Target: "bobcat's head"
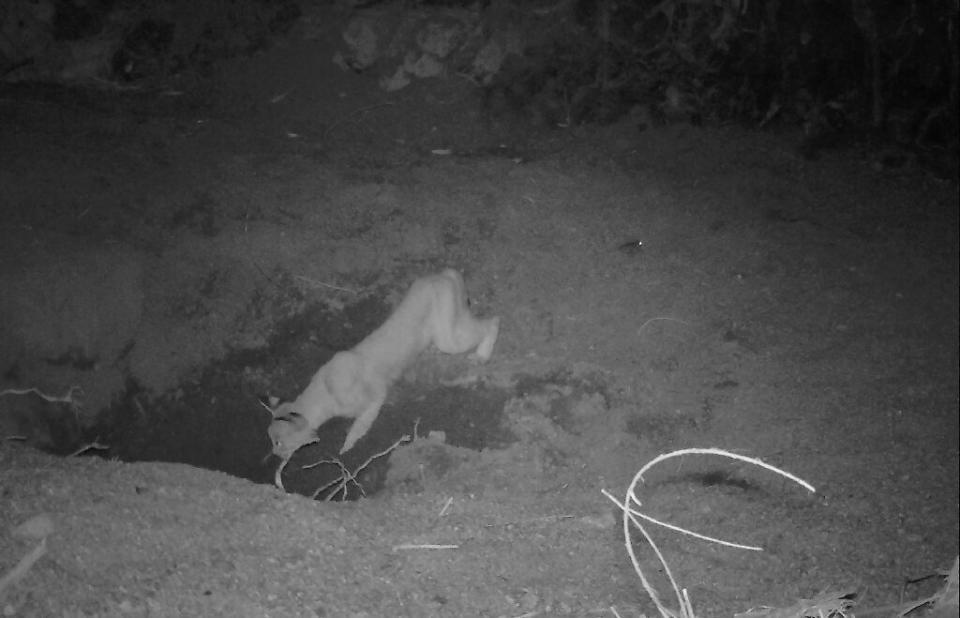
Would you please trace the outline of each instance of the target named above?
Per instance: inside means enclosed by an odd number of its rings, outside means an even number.
[[[270,408],[273,418],[268,430],[268,435],[271,441],[273,453],[282,459],[286,460],[297,450],[303,446],[317,441],[315,430],[311,428],[306,418],[295,409],[292,404],[288,402]]]

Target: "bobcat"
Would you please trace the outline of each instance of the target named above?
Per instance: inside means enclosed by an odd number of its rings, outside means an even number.
[[[336,353],[312,378],[308,386],[294,401],[281,404],[271,409],[273,419],[268,429],[274,454],[286,460],[298,449],[317,440],[316,429],[331,417],[355,418],[339,453],[347,452],[366,434],[377,417],[391,385],[417,356],[432,344],[443,353],[458,354],[473,350],[473,356],[482,361],[490,359],[499,331],[500,317],[480,319],[473,316],[468,307],[463,277],[456,270],[448,269],[441,273],[416,279],[399,305],[385,322],[351,350]]]

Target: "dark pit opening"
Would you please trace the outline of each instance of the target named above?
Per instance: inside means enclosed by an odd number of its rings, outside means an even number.
[[[174,390],[156,396],[131,381],[123,398],[102,416],[101,422],[89,432],[111,448],[99,454],[127,461],[163,461],[184,463],[227,473],[261,483],[272,483],[279,461],[271,455],[267,429],[272,416],[259,402],[268,394],[291,400],[307,385],[314,372],[338,350],[350,348],[384,320],[389,309],[379,300],[367,299],[336,313],[317,306],[278,325],[266,348],[236,352],[208,366]],[[502,407],[512,392],[485,386],[441,386],[437,381],[401,382],[395,385],[370,432],[349,452],[340,458],[347,470],[354,471],[373,455],[388,448],[403,435],[427,436],[431,431],[444,431],[448,444],[477,449],[500,446],[512,440],[509,432],[501,427]],[[319,430],[320,441],[299,450],[283,471],[284,488],[309,496],[342,476],[342,470],[334,464],[309,465],[336,457],[352,419],[332,419]],[[389,457],[380,457],[365,466],[347,492],[335,499],[353,499],[371,495],[382,489]],[[450,363],[467,363],[465,359],[450,356]],[[329,494],[322,492],[315,497],[325,499]]]
[[[349,471],[363,467],[357,483],[347,486],[346,499],[353,499],[371,495],[382,489],[389,458],[379,457],[364,465],[371,456],[388,450],[404,436],[427,437],[431,432],[443,431],[445,444],[478,450],[501,447],[512,441],[514,437],[501,425],[503,406],[511,395],[511,391],[483,386],[445,386],[402,382],[397,384],[370,431],[356,446],[339,458]],[[284,488],[309,496],[342,476],[341,470],[333,463],[311,466],[320,461],[336,458],[351,422],[346,419],[334,419],[321,427],[318,442],[304,447],[297,452],[285,468],[283,478]],[[331,497],[330,491],[325,491],[316,496],[321,499]]]

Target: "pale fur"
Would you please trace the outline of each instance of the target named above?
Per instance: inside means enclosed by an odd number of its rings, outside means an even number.
[[[448,269],[441,273],[417,279],[399,305],[385,322],[351,350],[337,353],[318,370],[303,393],[292,402],[281,404],[272,410],[273,420],[268,430],[275,454],[285,459],[302,446],[316,441],[316,429],[332,417],[355,418],[340,453],[350,450],[369,430],[386,398],[388,388],[421,352],[432,344],[443,353],[458,354],[473,350],[476,358],[484,362],[490,358],[499,332],[499,317],[476,319],[469,310],[463,278],[456,270]]]

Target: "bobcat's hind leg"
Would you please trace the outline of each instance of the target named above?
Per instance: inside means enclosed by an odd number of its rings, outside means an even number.
[[[478,319],[471,311],[462,276],[454,270],[448,270],[444,272],[450,284],[448,302],[439,303],[432,338],[434,344],[440,351],[450,354],[457,354],[472,352],[471,356],[482,361],[488,360],[492,354],[493,348],[499,333],[499,317]]]
[[[453,315],[451,319],[444,319],[435,326],[432,338],[434,345],[442,352],[449,354],[459,354],[472,352],[471,356],[486,362],[490,357],[499,332],[499,317],[484,319],[476,319],[465,306]]]

